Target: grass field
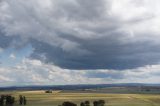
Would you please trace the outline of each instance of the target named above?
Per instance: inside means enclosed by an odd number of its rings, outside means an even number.
[[[55,92],[51,93],[48,94],[43,91],[14,91],[10,92],[0,92],[0,94],[10,94],[16,97],[16,100],[18,100],[19,95],[23,95],[26,96],[27,100],[27,106],[57,106],[61,104],[65,101],[71,101],[78,104],[78,106],[79,106],[80,102],[82,102],[86,100],[89,100],[92,106],[92,102],[95,100],[101,100],[101,99],[106,101],[106,106],[160,106],[160,95],[152,94],[118,94],[94,93],[66,93],[58,91],[53,91]],[[17,104],[16,106],[19,104],[17,103],[15,104]]]

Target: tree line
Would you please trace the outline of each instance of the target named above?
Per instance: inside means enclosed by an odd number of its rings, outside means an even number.
[[[15,97],[14,97],[10,95],[1,95],[0,98],[0,106],[13,106],[14,105],[16,101],[15,102]],[[21,95],[19,95],[19,99],[18,102],[19,100],[19,105],[26,105],[27,103],[26,97]]]
[[[105,101],[103,100],[99,100],[97,101],[93,101],[93,106],[104,106],[105,105]],[[68,102],[63,102],[62,105],[58,105],[61,106],[77,106],[77,104],[67,101]],[[81,106],[91,106],[91,103],[88,101],[83,101],[85,102],[81,102],[80,105]]]

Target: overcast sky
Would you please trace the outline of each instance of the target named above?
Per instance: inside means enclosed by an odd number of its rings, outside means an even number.
[[[45,85],[76,84],[125,83],[159,83],[160,79],[160,0],[0,0],[0,86],[25,85]]]

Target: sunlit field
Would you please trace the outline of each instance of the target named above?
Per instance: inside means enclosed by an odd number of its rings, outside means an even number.
[[[70,101],[76,103],[77,105],[78,106],[81,104],[79,103],[87,100],[90,101],[91,106],[93,106],[93,101],[98,100],[105,100],[106,103],[105,106],[160,106],[160,95],[152,94],[111,94],[103,93],[105,94],[99,93],[67,93],[59,91],[55,91],[52,93],[45,93],[45,91],[13,91],[11,92],[0,92],[0,94],[10,94],[15,97],[16,97],[16,104],[14,105],[18,105],[18,99],[19,95],[23,95],[26,96],[27,100],[27,106],[56,106],[60,105],[65,101]]]

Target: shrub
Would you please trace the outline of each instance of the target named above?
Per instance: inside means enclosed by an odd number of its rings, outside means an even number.
[[[65,102],[61,105],[64,106],[77,106],[77,105],[71,102]]]

